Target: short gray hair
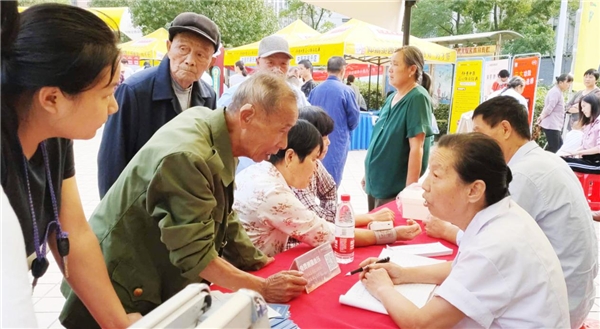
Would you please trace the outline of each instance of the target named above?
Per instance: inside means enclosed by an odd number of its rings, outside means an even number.
[[[509,81],[507,84],[507,88],[505,89],[511,88],[515,88],[521,86],[525,86],[525,79],[519,76],[513,76]]]
[[[268,115],[278,112],[282,105],[291,102],[296,104],[297,100],[296,95],[285,79],[285,76],[280,75],[270,72],[257,72],[244,81],[235,92],[231,103],[227,108],[227,112],[236,113],[244,104],[251,104],[260,108]]]
[[[342,71],[347,64],[347,63],[343,57],[337,56],[333,56],[328,60],[327,65],[327,72],[332,73],[338,73]]]

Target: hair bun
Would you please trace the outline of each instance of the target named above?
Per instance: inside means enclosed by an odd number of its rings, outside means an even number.
[[[507,172],[506,173],[506,184],[508,190],[508,187],[512,181],[513,177],[511,169],[510,169],[507,164],[506,168]]]
[[[16,39],[18,33],[19,27],[19,16],[18,7],[17,1],[1,1],[1,10],[0,14],[1,16],[0,20],[1,26],[0,44],[1,48],[0,52],[2,60],[9,58],[13,44]]]

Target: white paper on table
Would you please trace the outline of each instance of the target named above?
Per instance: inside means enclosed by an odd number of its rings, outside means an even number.
[[[269,306],[267,304],[268,310],[268,317],[269,319],[278,317],[282,317],[282,315],[278,312]]]
[[[384,314],[388,314],[383,304],[370,294],[366,289],[362,282],[358,281],[347,293],[339,297],[339,303]],[[400,293],[418,307],[421,308],[426,304],[436,287],[436,284],[403,284],[401,285],[395,285],[394,289]],[[437,260],[401,252],[386,248],[382,250],[379,258],[390,257],[390,261],[404,267],[412,267],[426,265],[430,265],[445,262],[441,260]]]
[[[415,244],[396,246],[387,246],[386,250],[387,249],[392,249],[395,253],[396,251],[421,256],[430,257],[450,255],[454,252],[452,249],[445,246],[439,242],[433,243],[419,244]]]

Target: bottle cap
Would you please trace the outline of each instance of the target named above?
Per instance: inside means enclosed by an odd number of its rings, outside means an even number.
[[[350,201],[350,195],[346,194],[342,194],[344,195],[341,195],[341,201]]]

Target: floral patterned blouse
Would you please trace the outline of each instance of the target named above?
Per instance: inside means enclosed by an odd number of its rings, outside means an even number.
[[[335,229],[333,224],[328,222],[306,207],[296,196],[276,167],[269,162],[264,161],[246,169],[236,176],[236,183],[237,187],[235,192],[233,208],[238,214],[240,220],[254,245],[268,256],[273,256],[286,250],[287,241],[289,236],[314,247],[327,242],[333,242]]]

